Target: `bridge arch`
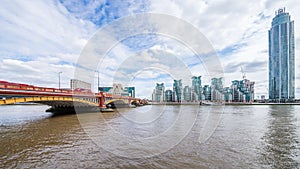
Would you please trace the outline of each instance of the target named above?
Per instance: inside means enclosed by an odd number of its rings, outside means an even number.
[[[129,107],[128,100],[120,99],[110,99],[112,100],[107,100],[105,103],[106,107],[111,108],[118,108]]]

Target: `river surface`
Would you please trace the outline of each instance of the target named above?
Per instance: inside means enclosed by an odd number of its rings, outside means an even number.
[[[157,105],[126,109],[119,109],[112,113],[85,113],[70,115],[54,116],[44,111],[49,107],[40,105],[15,105],[13,106],[0,106],[0,168],[300,168],[300,106],[278,105],[240,106],[204,106],[200,107],[195,105],[169,106]]]

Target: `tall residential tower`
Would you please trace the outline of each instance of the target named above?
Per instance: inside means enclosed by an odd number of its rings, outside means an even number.
[[[157,83],[155,89],[153,90],[152,97],[152,101],[155,102],[164,102],[165,100],[165,90],[164,83]]]
[[[269,97],[270,101],[276,102],[280,102],[293,101],[295,97],[295,54],[294,31],[294,21],[291,21],[289,13],[285,12],[285,9],[280,9],[275,13],[276,15],[272,21],[272,26],[269,32]]]

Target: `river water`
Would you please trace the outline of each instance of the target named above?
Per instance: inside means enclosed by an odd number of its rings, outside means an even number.
[[[0,106],[0,168],[300,168],[300,106],[278,105],[240,106],[201,106],[190,105],[174,106],[155,105],[128,109],[119,109],[112,113],[85,113],[70,115],[54,116],[44,111],[49,107],[40,105],[16,105],[12,106]]]

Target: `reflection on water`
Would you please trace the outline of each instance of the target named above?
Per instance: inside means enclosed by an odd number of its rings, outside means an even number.
[[[300,128],[296,124],[299,118],[295,117],[295,113],[297,113],[294,106],[272,106],[269,111],[268,116],[269,114],[267,131],[263,138],[264,147],[262,153],[262,160],[264,164],[273,168],[294,168],[299,167],[299,147],[300,149],[299,142],[299,133],[297,133],[297,127]]]
[[[194,106],[139,107],[134,109],[120,109],[114,113],[88,113],[76,115],[52,116],[43,111],[48,107],[42,106],[0,106],[0,168],[300,168],[300,152],[299,148],[300,126],[300,106],[226,106],[223,113],[218,110],[212,110],[207,106],[200,107]],[[124,151],[130,154],[140,152],[142,148],[138,141],[129,143],[123,140],[112,139],[112,129],[126,136],[142,138],[153,137],[168,130],[170,126],[176,124],[175,128],[178,132],[170,132],[170,135],[157,141],[157,148],[165,143],[177,139],[176,135],[182,131],[188,120],[192,127],[182,141],[168,150],[158,155],[147,158],[129,158],[119,155],[112,150]],[[208,117],[214,119],[221,118],[218,126],[212,136],[205,143],[199,144],[199,137]],[[95,136],[105,136],[107,140],[103,140],[107,146],[111,145],[110,150],[98,144],[100,140],[92,140],[93,136],[85,129],[93,129]],[[179,110],[184,113],[185,120],[175,123],[179,115]]]
[[[0,108],[0,126],[9,126],[15,124],[24,124],[24,123],[40,119],[43,119],[52,115],[51,113],[46,113],[45,110],[49,108],[48,106],[40,105],[32,105],[28,106],[22,105],[1,105]]]

